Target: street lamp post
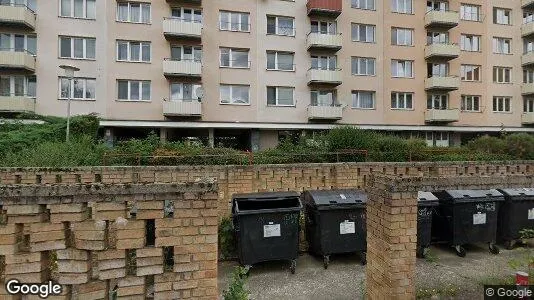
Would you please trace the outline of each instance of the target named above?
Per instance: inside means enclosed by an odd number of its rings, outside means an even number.
[[[80,69],[74,66],[66,65],[60,65],[60,68],[64,70],[65,74],[65,75],[68,79],[68,90],[67,111],[67,120],[66,137],[66,141],[68,144],[70,137],[70,126],[71,104],[71,97],[74,74],[75,72],[80,70]]]

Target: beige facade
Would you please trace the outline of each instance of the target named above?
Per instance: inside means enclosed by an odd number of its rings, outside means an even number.
[[[35,105],[26,105],[29,84],[25,84],[24,95],[15,92],[15,79],[4,80],[0,100],[7,99],[0,107],[2,111],[19,111],[23,108],[44,115],[66,116],[67,103],[61,92],[62,63],[81,68],[74,77],[85,98],[72,100],[72,114],[98,113],[102,118],[102,127],[110,129],[131,127],[161,129],[163,138],[186,137],[200,132],[213,144],[218,132],[245,131],[253,150],[275,145],[277,132],[289,130],[321,130],[344,124],[357,125],[366,129],[410,132],[427,138],[431,144],[440,145],[440,136],[447,135],[447,145],[464,135],[502,131],[533,132],[534,106],[533,78],[524,82],[523,70],[534,70],[534,61],[528,41],[534,41],[532,22],[533,1],[481,0],[420,1],[414,0],[398,0],[395,8],[391,1],[369,0],[220,0],[96,1],[84,0],[82,11],[69,0],[37,1],[34,15],[26,6],[0,5],[0,33],[36,35],[37,45],[35,61],[28,54],[4,53],[12,50],[0,45],[0,65],[2,77],[36,75]],[[354,75],[353,57],[371,58],[374,63],[374,72]],[[126,57],[134,56],[132,48],[140,41],[148,44],[147,49],[140,45],[140,62],[122,61],[117,42],[124,43]],[[62,58],[62,37],[72,37],[72,55],[85,58]],[[202,56],[186,56],[185,51],[170,46],[202,47]],[[232,54],[227,58],[221,57],[221,48],[230,48],[236,52],[248,50],[248,59]],[[411,76],[394,76],[410,72],[392,61],[411,62]],[[334,100],[327,95],[312,96],[312,91],[333,91]],[[436,76],[429,77],[429,63],[434,63]],[[72,18],[66,15],[65,3],[71,3]],[[232,99],[221,99],[221,89],[230,93]],[[312,21],[322,21],[326,29],[312,26]],[[435,33],[433,43],[427,45],[429,31]],[[143,100],[119,99],[121,91],[130,97]],[[285,70],[269,70],[272,56],[277,68]],[[248,86],[248,102],[240,91]],[[287,69],[287,53],[294,53]],[[311,70],[313,56],[320,62]],[[127,19],[141,22],[122,22],[124,11]],[[227,67],[225,60],[231,65],[241,63],[240,67]],[[90,48],[93,40],[96,45],[92,56]],[[373,26],[366,29],[358,28],[358,24]],[[150,92],[143,97],[146,83]],[[139,88],[138,97],[130,93]],[[356,40],[361,34],[366,42]]]

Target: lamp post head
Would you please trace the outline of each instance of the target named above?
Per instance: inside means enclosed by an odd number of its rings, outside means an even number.
[[[73,78],[75,72],[80,70],[79,68],[74,66],[68,65],[60,65],[59,67],[64,70],[65,74],[65,76],[70,77],[68,78]]]

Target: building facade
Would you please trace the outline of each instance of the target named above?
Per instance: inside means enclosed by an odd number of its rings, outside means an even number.
[[[0,0],[0,111],[5,114],[28,111],[44,115],[66,116],[69,92],[72,99],[72,114],[98,113],[107,138],[118,138],[140,129],[153,130],[168,140],[201,140],[210,145],[230,145],[245,149],[256,150],[275,146],[281,138],[346,125],[425,138],[429,145],[442,146],[458,144],[481,133],[534,132],[534,0],[429,0],[166,0],[139,1],[69,0]],[[78,67],[74,80],[65,77],[59,66],[67,64]]]

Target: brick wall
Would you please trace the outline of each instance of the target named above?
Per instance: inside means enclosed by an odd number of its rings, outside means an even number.
[[[52,184],[0,185],[0,299],[21,299],[6,294],[4,282],[14,278],[26,283],[44,282],[52,279],[63,286],[63,294],[49,299],[109,299],[110,294],[116,294],[118,299],[145,299],[146,295],[153,295],[153,299],[217,299],[217,213],[218,195],[216,183],[212,180],[203,180],[193,183],[146,183],[142,184],[102,183],[72,184],[56,183]],[[41,175],[44,182],[59,175],[69,181],[73,181],[77,174],[36,172],[33,176]],[[86,172],[81,175],[85,178],[94,173]],[[104,180],[109,182],[113,175]]]

